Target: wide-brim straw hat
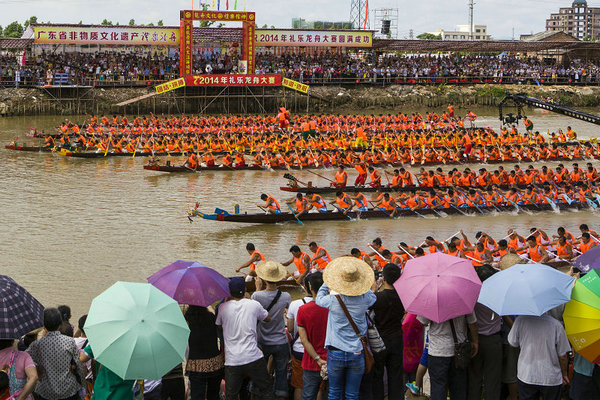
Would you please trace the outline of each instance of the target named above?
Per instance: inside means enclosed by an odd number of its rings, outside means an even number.
[[[323,273],[323,279],[326,285],[332,290],[341,294],[349,296],[356,296],[364,294],[370,289],[374,282],[374,273],[370,266],[363,261],[357,258],[348,256],[344,256],[335,259],[328,264]]]
[[[503,256],[500,261],[499,264],[500,269],[503,270],[507,269],[517,264],[522,264],[527,262],[518,255],[513,253],[508,253]]]
[[[268,260],[266,261],[262,261],[256,265],[255,271],[258,277],[265,281],[272,282],[277,282],[283,279],[289,274],[283,265],[277,262]]]

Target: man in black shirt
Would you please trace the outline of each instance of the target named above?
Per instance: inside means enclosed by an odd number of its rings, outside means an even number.
[[[405,311],[397,292],[392,285],[401,276],[401,269],[395,264],[388,263],[383,269],[383,290],[376,293],[377,300],[371,308],[374,313],[374,322],[387,349],[375,355],[375,363],[373,375],[373,400],[384,400],[384,385],[383,381],[384,369],[387,369],[388,383],[388,400],[403,400],[405,391],[403,375],[403,350],[402,323]]]

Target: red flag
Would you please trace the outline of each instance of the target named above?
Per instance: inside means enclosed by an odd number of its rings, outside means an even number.
[[[363,29],[366,29],[368,17],[368,9],[369,5],[368,0],[366,2],[366,4],[365,17]]]
[[[228,0],[226,2],[226,10],[230,9],[229,8],[229,5]]]

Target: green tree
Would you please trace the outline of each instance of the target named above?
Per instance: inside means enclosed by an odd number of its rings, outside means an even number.
[[[78,24],[81,25],[82,25],[82,20],[80,20]]]
[[[436,35],[431,33],[423,33],[419,35],[418,34],[417,39],[424,40],[441,40],[442,38],[441,34]]]
[[[101,25],[113,25],[112,21],[107,21],[109,20],[105,19],[101,22]]]
[[[150,22],[150,23],[146,25],[152,27],[154,26],[154,23]]]
[[[135,26],[135,21],[134,19],[130,19],[128,25],[131,26]]]
[[[37,18],[36,16],[32,16],[27,20],[25,21],[23,26],[24,26],[25,30],[30,24],[37,24]]]
[[[200,23],[200,27],[209,27],[215,24],[215,21],[201,21]],[[205,11],[209,10],[208,9],[208,4],[202,4],[202,9]],[[220,27],[224,25],[225,24],[219,24],[218,27]]]
[[[0,37],[2,37],[2,35],[3,29],[1,25],[0,26]]]
[[[157,26],[164,26],[163,20],[162,19],[157,22]]]
[[[3,31],[3,36],[5,37],[16,38],[20,38],[22,35],[24,31],[23,27],[18,21],[14,21],[5,27]]]

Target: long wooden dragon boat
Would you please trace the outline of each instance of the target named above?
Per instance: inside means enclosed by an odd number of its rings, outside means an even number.
[[[255,213],[230,213],[218,207],[213,214],[205,214],[196,209],[188,211],[188,217],[192,222],[194,217],[199,217],[207,220],[228,222],[272,224],[286,222],[297,222],[343,220],[368,219],[391,219],[390,212],[377,209],[370,209],[366,211],[351,211],[345,214],[339,211],[311,212],[300,215],[297,219],[293,213],[283,212],[279,214]],[[416,210],[406,209],[398,209],[394,218],[413,217],[424,217],[429,215],[438,216],[461,214],[472,214],[492,212],[537,211],[557,211],[587,209],[592,207],[587,203],[573,202],[571,204],[561,203],[555,205],[547,204],[517,205],[491,206],[466,207],[454,208],[424,208]]]

